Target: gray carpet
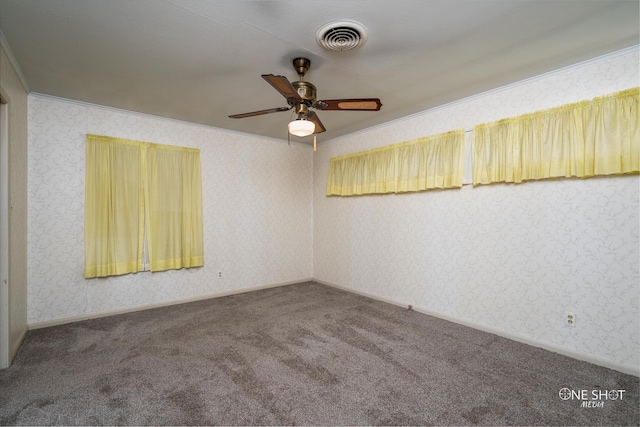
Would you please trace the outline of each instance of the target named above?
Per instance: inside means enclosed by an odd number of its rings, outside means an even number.
[[[0,372],[0,423],[6,425],[478,425],[639,425],[639,378],[353,294],[311,282],[30,331],[12,366]],[[559,398],[560,389],[597,391],[625,390],[614,400],[602,400],[603,407],[582,408],[580,400]]]

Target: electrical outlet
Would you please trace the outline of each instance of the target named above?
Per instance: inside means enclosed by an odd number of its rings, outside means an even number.
[[[223,276],[222,277],[222,272],[219,272],[218,274],[218,278],[222,278]]]
[[[566,313],[565,314],[565,324],[566,326],[575,327],[576,325],[576,317],[575,313],[572,313],[568,312]]]

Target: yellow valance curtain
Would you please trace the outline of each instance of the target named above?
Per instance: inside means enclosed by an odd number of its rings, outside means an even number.
[[[330,159],[326,190],[326,194],[344,196],[372,194],[394,193],[461,187],[463,179],[464,145],[464,130],[461,129],[445,133]]]
[[[526,180],[562,177],[587,177],[602,175],[631,173],[640,171],[640,134],[638,105],[640,97],[640,88],[634,88],[614,94],[507,119],[473,127],[473,185],[496,182],[510,182],[519,183]]]
[[[199,150],[92,135],[87,135],[86,156],[85,205],[85,278],[101,277],[141,271],[143,267],[145,224],[151,272],[175,268],[203,266],[201,178]]]

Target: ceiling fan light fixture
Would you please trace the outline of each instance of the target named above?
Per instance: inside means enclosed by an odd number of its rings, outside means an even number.
[[[296,119],[298,120],[291,121],[288,126],[289,132],[290,133],[295,136],[302,137],[309,136],[315,132],[315,125],[312,121],[301,119]]]

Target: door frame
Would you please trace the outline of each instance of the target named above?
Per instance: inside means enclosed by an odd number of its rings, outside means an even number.
[[[0,93],[0,370],[8,367],[10,363],[10,344],[9,340],[10,324],[10,314],[9,267],[9,187],[8,183],[9,179],[9,169],[8,114],[9,106],[4,97]]]

